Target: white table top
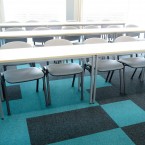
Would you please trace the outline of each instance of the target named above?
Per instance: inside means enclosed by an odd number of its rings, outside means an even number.
[[[123,21],[94,21],[90,22],[37,22],[33,23],[35,22],[29,23],[0,23],[0,27],[4,28],[9,27],[23,27],[38,26],[78,26],[93,25],[125,25],[125,22]]]
[[[76,35],[88,35],[99,34],[103,34],[120,33],[133,32],[137,32],[144,33],[145,31],[145,27],[143,28],[139,27],[135,27],[133,28],[108,28],[92,29],[77,29],[61,30],[47,30],[39,31],[41,30],[37,31],[14,31],[4,32],[0,32],[0,39],[8,38],[12,38],[23,37],[21,38],[27,37],[25,38],[34,37],[39,37],[56,36],[62,36],[66,35],[67,37],[67,35],[71,36]]]
[[[105,55],[124,54],[137,53],[141,53],[145,52],[145,41],[136,41],[134,42],[126,42],[112,43],[92,44],[80,45],[64,46],[38,47],[27,48],[7,49],[0,49],[0,64],[7,64],[21,62],[28,62],[52,60],[74,58],[79,58],[88,57],[96,55]]]

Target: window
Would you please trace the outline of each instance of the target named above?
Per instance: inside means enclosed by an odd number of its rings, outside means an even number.
[[[46,21],[53,20],[63,21],[66,20],[66,0],[3,0],[4,6],[4,15],[5,21],[14,21],[24,22],[30,20]]]
[[[83,0],[82,15],[82,19],[83,21],[94,20],[99,20],[97,21],[106,20],[126,20],[127,16],[126,13],[127,15],[128,4],[128,0]]]

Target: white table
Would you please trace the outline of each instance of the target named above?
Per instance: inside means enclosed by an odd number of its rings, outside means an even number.
[[[134,27],[136,28],[108,28],[92,29],[75,29],[71,30],[73,29],[65,30],[51,30],[39,31],[41,30],[37,31],[16,31],[4,32],[0,32],[0,39],[16,38],[20,37],[18,38],[26,38],[37,37],[41,37],[58,36],[74,36],[79,35],[77,36],[84,35],[89,35],[104,34],[108,34],[119,33],[123,34],[121,33],[131,32],[129,33],[133,32],[137,32],[144,33],[145,31],[145,26],[144,28],[138,27]]]
[[[117,55],[135,53],[141,53],[145,52],[145,41],[137,41],[135,42],[127,42],[98,44],[77,45],[68,46],[42,47],[29,48],[29,53],[27,48],[7,49],[0,49],[0,63],[1,65],[6,64],[10,64],[19,62],[27,62],[25,63],[32,62],[54,60],[66,59],[77,58],[83,58],[92,57],[94,60],[96,56],[113,55]],[[92,71],[92,78],[90,98],[90,103],[93,103],[95,100],[95,78],[97,69],[97,65],[96,68],[96,72]],[[95,66],[95,64],[91,64],[94,66]],[[94,89],[93,87],[94,85]]]
[[[54,26],[79,26],[94,25],[123,25],[124,27],[125,23],[124,21],[91,21],[89,22],[37,22],[33,23],[35,22],[29,23],[0,23],[0,28],[15,27],[32,27],[47,26],[49,27]]]

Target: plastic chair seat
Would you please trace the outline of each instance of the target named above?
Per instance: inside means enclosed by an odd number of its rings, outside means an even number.
[[[119,60],[119,62],[120,62],[134,68],[141,68],[145,67],[145,58],[141,57],[137,57],[133,58],[124,58]]]
[[[123,67],[123,64],[115,60],[99,60],[98,63],[97,70],[101,72],[111,71],[120,70],[118,69],[123,69],[124,65]],[[91,66],[91,62],[88,62],[88,65]]]
[[[41,69],[34,67],[30,67],[32,68],[28,68],[13,70],[8,70],[4,72],[3,72],[5,80],[9,83],[14,83],[25,82],[39,79],[44,77],[44,74]]]
[[[98,70],[101,71],[111,71],[116,70],[123,69],[124,65],[123,67],[123,64],[115,60],[100,60],[98,64]]]
[[[78,74],[82,72],[83,70],[81,66],[77,64],[72,63],[74,64],[69,63],[67,64],[51,64],[47,66],[46,67],[46,68],[51,75],[56,76],[62,76],[69,75]]]

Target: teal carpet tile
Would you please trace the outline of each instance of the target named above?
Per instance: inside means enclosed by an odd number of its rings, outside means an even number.
[[[108,104],[104,105],[102,105],[102,107],[120,127],[122,127],[138,123],[145,122],[145,111],[143,110],[138,106],[130,100],[125,100],[127,101],[122,101]]]

